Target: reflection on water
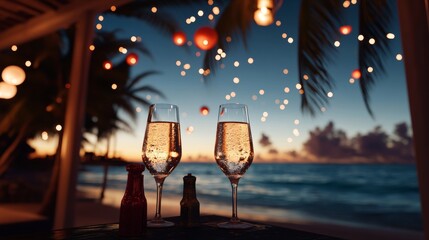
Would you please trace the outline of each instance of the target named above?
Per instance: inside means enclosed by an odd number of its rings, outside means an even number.
[[[421,230],[421,220],[418,188],[415,169],[415,165],[339,165],[307,164],[253,164],[241,180],[239,186],[239,211],[242,215],[247,213],[257,215],[261,218],[268,217],[283,219],[294,218],[329,219],[333,221],[344,221],[356,224],[366,224],[390,227]],[[187,173],[191,173],[197,177],[197,192],[203,211],[205,207],[221,208],[229,212],[231,201],[231,191],[229,181],[215,164],[181,163],[165,181],[163,195],[178,198],[182,196],[183,178]],[[109,175],[108,188],[118,190],[118,199],[112,204],[119,206],[126,183],[126,172],[125,167],[109,167]],[[93,186],[98,187],[102,181],[102,168],[97,166],[88,166],[79,175],[79,186]],[[145,172],[145,192],[155,192],[155,182],[149,173]]]

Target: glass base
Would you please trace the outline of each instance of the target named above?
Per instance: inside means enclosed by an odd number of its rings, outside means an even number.
[[[254,227],[254,225],[249,223],[243,222],[223,222],[216,225],[220,228],[231,229],[249,229]]]
[[[154,228],[158,228],[171,227],[175,225],[173,222],[166,221],[161,219],[162,220],[153,220],[147,221],[147,227]]]

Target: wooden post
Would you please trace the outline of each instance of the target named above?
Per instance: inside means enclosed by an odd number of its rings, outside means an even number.
[[[95,13],[89,11],[83,14],[76,24],[75,40],[74,45],[72,62],[70,80],[71,87],[69,89],[65,120],[61,153],[60,174],[58,185],[57,202],[54,225],[55,229],[72,227],[74,223],[74,215],[75,207],[74,203],[76,199],[76,187],[78,167],[80,160],[80,151],[83,125],[86,102],[87,87],[90,58],[90,54],[89,47],[93,40],[94,24]]]
[[[428,13],[425,4],[425,0],[397,0],[398,6],[403,49],[409,100],[413,131],[414,145],[418,178],[423,220],[425,235],[425,239],[429,239],[429,116],[428,112],[429,96],[429,38]]]

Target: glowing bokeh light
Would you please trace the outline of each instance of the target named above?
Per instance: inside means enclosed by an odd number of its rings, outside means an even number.
[[[400,61],[404,58],[403,57],[401,54],[397,54],[396,56],[396,60],[399,61]]]
[[[112,64],[111,61],[106,60],[106,61],[103,62],[103,68],[107,70],[110,70],[112,68]]]
[[[131,66],[134,65],[138,63],[138,55],[135,53],[131,53],[127,55],[126,60],[127,64]]]
[[[355,79],[360,79],[362,75],[361,76],[361,71],[359,69],[355,69],[354,71],[353,69],[351,76]]]
[[[16,95],[17,91],[17,87],[15,85],[11,85],[5,82],[0,82],[0,99],[10,99],[14,97]]]
[[[200,114],[203,116],[207,116],[209,113],[209,108],[206,106],[201,106],[200,109]]]
[[[183,46],[186,42],[186,34],[184,32],[178,31],[173,34],[173,41],[175,45],[179,46]]]
[[[8,84],[17,86],[18,85],[22,84],[25,80],[26,76],[25,71],[20,67],[15,65],[11,65],[7,67],[2,71],[1,76],[4,82],[5,82]]]
[[[45,131],[44,130],[41,134],[41,136],[42,140],[47,141],[49,138],[49,136],[47,132]]]
[[[341,26],[339,30],[342,35],[347,35],[351,33],[352,31],[352,27],[349,25],[343,25],[345,26]]]
[[[386,36],[386,38],[390,39],[394,39],[395,37],[396,36],[392,33],[388,33]]]
[[[342,44],[338,41],[335,41],[334,44],[335,47],[338,47]]]
[[[218,39],[218,35],[216,31],[213,28],[209,27],[201,27],[195,32],[194,37],[194,41],[197,47],[201,49],[202,50],[208,50],[214,47],[217,43]]]

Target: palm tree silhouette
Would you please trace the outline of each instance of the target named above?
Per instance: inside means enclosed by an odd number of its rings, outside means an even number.
[[[321,1],[307,0],[302,0],[300,8],[298,41],[298,80],[302,87],[301,96],[301,110],[314,116],[320,109],[328,104],[327,89],[334,87],[334,82],[327,69],[327,64],[331,62],[336,50],[333,43],[339,33],[338,29],[344,22],[342,15],[344,11],[343,1],[337,0],[325,0]],[[359,80],[361,90],[364,102],[369,114],[373,116],[371,108],[369,91],[379,76],[384,73],[383,57],[389,49],[388,42],[386,36],[391,17],[391,1],[385,0],[359,0],[359,33],[367,39],[374,38],[378,44],[370,44],[367,40],[359,42],[359,68],[362,75]],[[223,61],[215,61],[218,47],[226,51],[234,46],[227,41],[227,37],[236,36],[242,39],[245,47],[247,34],[254,20],[253,14],[257,8],[257,0],[235,0],[228,3],[216,24],[215,28],[219,36],[219,40],[217,46],[207,51],[204,60],[204,69],[210,69],[211,74],[215,74],[217,68]],[[274,9],[280,8],[282,1],[274,1]],[[371,66],[379,70],[370,74],[367,69]],[[210,78],[209,74],[206,78]]]

